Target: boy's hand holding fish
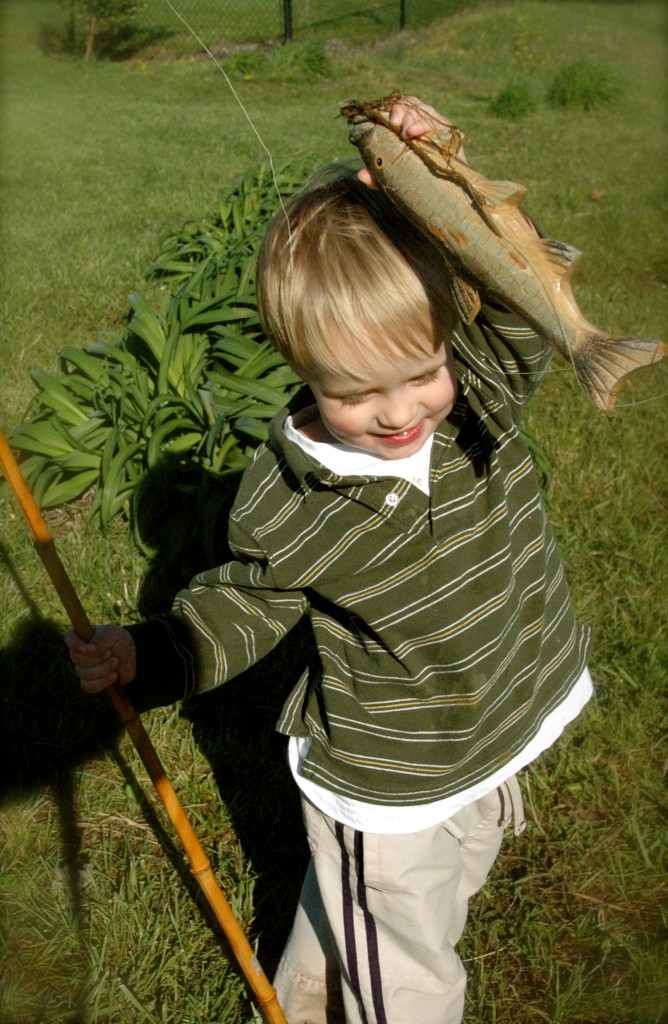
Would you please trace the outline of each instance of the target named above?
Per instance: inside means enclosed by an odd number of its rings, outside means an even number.
[[[393,130],[404,140],[415,139],[432,132],[453,127],[452,122],[442,115],[433,107],[412,96],[398,98],[395,102],[389,101],[388,112],[388,121]],[[359,179],[369,187],[374,188],[378,187],[375,177],[367,167],[358,172]],[[462,146],[458,155],[460,160],[465,161],[464,151]]]

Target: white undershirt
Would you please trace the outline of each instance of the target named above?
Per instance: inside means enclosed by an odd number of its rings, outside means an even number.
[[[565,699],[547,716],[534,739],[503,767],[480,782],[450,797],[425,804],[406,806],[391,806],[368,803],[337,794],[304,777],[301,772],[312,741],[310,737],[290,737],[288,748],[289,763],[294,778],[301,791],[320,810],[337,821],[361,831],[383,834],[404,834],[424,830],[448,819],[469,804],[481,798],[535,759],[553,744],[569,723],[574,720],[592,695],[593,687],[590,672],[586,668]],[[407,480],[429,495],[429,475],[432,434],[417,453],[406,458],[386,460],[339,443],[318,442],[305,437],[288,418],[284,427],[286,436],[327,468],[341,476],[396,476]]]
[[[537,735],[524,749],[502,768],[479,783],[447,798],[425,804],[406,806],[389,806],[368,803],[343,796],[326,789],[301,775],[301,767],[311,745],[311,738],[290,737],[288,748],[289,762],[294,779],[302,792],[319,809],[336,820],[357,830],[382,834],[403,834],[427,829],[451,817],[466,806],[490,792],[527,765],[553,744],[569,722],[575,719],[592,695],[593,687],[589,672],[586,668],[565,700],[546,718]]]
[[[331,443],[311,440],[294,427],[291,416],[285,423],[284,431],[287,438],[294,442],[303,450],[317,459],[323,466],[340,476],[391,476],[407,480],[428,495],[430,491],[430,465],[433,434],[429,436],[418,452],[408,457],[395,459],[384,459],[341,443]]]

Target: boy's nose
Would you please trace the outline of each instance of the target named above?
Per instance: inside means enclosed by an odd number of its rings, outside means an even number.
[[[416,409],[415,403],[412,398],[406,397],[399,398],[397,397],[384,405],[379,414],[378,419],[379,425],[385,430],[399,432],[414,424]]]

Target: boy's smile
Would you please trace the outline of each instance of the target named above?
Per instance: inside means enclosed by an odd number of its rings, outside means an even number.
[[[417,452],[451,410],[455,401],[457,386],[446,345],[434,352],[406,354],[386,353],[374,368],[355,368],[337,373],[327,372],[307,379],[317,403],[321,421],[303,425],[302,430],[312,439],[318,441],[337,441],[385,459],[405,458]]]

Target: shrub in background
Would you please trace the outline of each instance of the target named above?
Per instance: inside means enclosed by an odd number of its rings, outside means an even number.
[[[224,63],[225,70],[230,74],[250,79],[257,77],[270,81],[314,81],[328,76],[331,71],[331,64],[322,41],[315,38],[300,42],[291,42],[266,49],[240,50],[228,57]]]
[[[518,80],[511,83],[498,93],[490,105],[490,110],[495,116],[509,120],[518,120],[531,114],[537,107],[537,98],[531,86],[527,80]]]
[[[490,104],[490,110],[493,115],[508,120],[518,120],[531,114],[537,107],[538,103],[531,81],[535,71],[540,65],[540,52],[525,15],[519,14],[514,18],[513,27],[511,62],[512,76],[508,84],[498,92]]]
[[[622,82],[619,76],[614,70],[603,64],[589,59],[581,59],[562,67],[557,73],[547,91],[546,98],[550,106],[564,108],[578,108],[586,111],[615,102],[622,92]]]
[[[55,26],[48,22],[40,26],[41,45],[44,52],[49,53],[59,52],[80,56],[86,61],[94,57],[121,60],[132,56],[145,46],[169,34],[166,30],[140,26],[137,16],[147,4],[147,0],[57,0],[65,18],[63,23]]]

